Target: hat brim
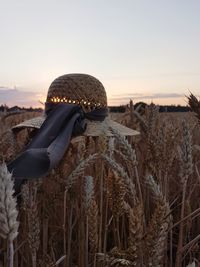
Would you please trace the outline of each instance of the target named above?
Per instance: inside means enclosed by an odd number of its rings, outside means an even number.
[[[113,129],[117,131],[117,132],[123,136],[136,136],[140,134],[138,131],[129,128],[112,120],[108,117],[102,122],[96,121],[91,121],[86,119],[87,127],[84,133],[82,134],[85,136],[99,136],[103,134],[107,136],[113,136],[112,128]],[[32,128],[39,129],[45,120],[45,116],[39,116],[41,117],[36,117],[25,121],[11,128],[14,132],[15,131],[26,128]]]

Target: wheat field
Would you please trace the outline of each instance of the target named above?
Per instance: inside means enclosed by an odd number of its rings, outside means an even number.
[[[30,131],[24,130],[14,136],[11,130],[12,126],[28,118],[39,115],[35,113],[11,114],[1,114],[0,121],[0,160],[2,164],[0,170],[0,266],[18,267],[51,267],[56,266],[69,267],[138,266],[151,267],[168,266],[172,267],[191,266],[200,266],[200,139],[199,102],[195,99],[190,98],[190,104],[195,112],[183,113],[159,113],[158,107],[152,104],[141,110],[132,106],[123,114],[110,114],[111,117],[129,127],[140,131],[140,137],[126,139],[113,130],[113,137],[100,136],[95,138],[89,137],[79,137],[73,139],[68,150],[61,163],[46,178],[24,182],[19,199],[14,196],[12,175],[8,173],[5,163],[15,158],[29,141],[31,135]]]

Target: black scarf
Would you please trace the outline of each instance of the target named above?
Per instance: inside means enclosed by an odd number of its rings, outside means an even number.
[[[92,120],[103,121],[107,115],[107,108],[102,108],[96,109],[85,114],[79,105],[59,103],[61,104],[49,104],[45,107],[47,116],[46,119],[38,131],[36,135],[21,154],[14,160],[7,165],[9,171],[12,172],[14,179],[14,185],[15,193],[19,194],[21,185],[25,180],[43,177],[59,163],[67,149],[69,145],[71,138],[75,136],[80,135],[84,132],[87,126],[85,122],[85,118]]]

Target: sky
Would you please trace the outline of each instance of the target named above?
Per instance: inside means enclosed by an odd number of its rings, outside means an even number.
[[[103,83],[107,93],[109,105],[127,104],[131,98],[135,102],[141,101],[159,104],[187,104],[185,95],[188,95],[190,91],[198,96],[200,91],[200,0],[194,0],[59,0],[0,0],[1,15],[0,22],[0,104],[28,106],[40,106],[39,101],[45,101],[48,88],[53,80],[58,76],[69,73],[87,73],[96,77]]]

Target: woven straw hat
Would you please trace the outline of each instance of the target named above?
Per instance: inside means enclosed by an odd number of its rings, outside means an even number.
[[[107,98],[105,89],[101,82],[93,76],[85,74],[66,74],[55,79],[50,86],[47,95],[46,104],[55,103],[60,103],[77,104],[81,106],[86,113],[94,109],[103,108],[107,108]],[[82,135],[89,136],[98,136],[104,134],[108,136],[112,136],[112,128],[118,131],[121,135],[128,136],[134,136],[139,134],[139,132],[126,127],[112,120],[107,116],[103,122],[97,121],[91,121],[86,119],[87,126],[86,130]],[[45,113],[43,116],[33,118],[25,121],[17,125],[12,128],[14,130],[19,130],[25,128],[34,128],[39,129],[44,121],[46,117]]]

